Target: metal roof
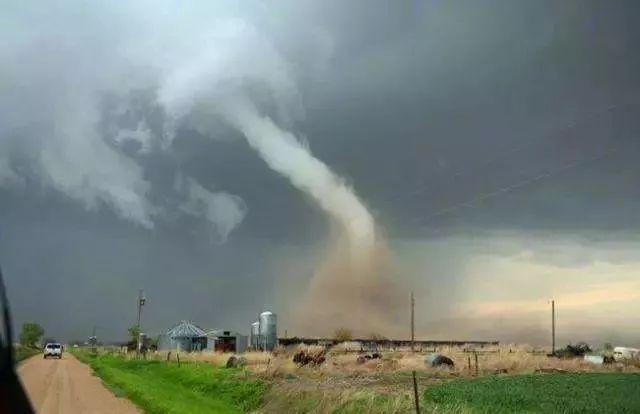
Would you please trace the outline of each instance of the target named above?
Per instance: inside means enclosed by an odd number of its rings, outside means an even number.
[[[199,337],[206,337],[205,331],[189,321],[184,320],[167,331],[167,335],[171,338]]]

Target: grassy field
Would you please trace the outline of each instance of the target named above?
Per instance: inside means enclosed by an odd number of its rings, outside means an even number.
[[[590,373],[580,374],[553,374],[506,376],[456,380],[428,388],[424,393],[424,399],[430,409],[438,409],[442,412],[491,413],[605,413],[640,413],[640,374]]]
[[[274,383],[265,396],[264,401],[258,412],[263,413],[288,413],[313,414],[317,413],[348,414],[366,413],[371,414],[408,414],[413,412],[413,402],[408,392],[400,392],[396,394],[385,394],[372,387],[362,386],[359,390],[347,389],[340,391],[323,389],[320,384],[315,388],[296,388],[296,386],[288,386],[281,383]]]
[[[181,354],[181,367],[177,365],[174,354],[168,363],[166,354],[150,354],[147,360],[138,360],[129,355],[112,355],[116,351],[102,350],[100,356],[92,357],[86,350],[76,350],[75,354],[94,369],[95,373],[118,395],[126,396],[148,413],[237,412],[274,413],[348,413],[397,414],[414,412],[411,372],[415,368],[422,393],[422,413],[640,413],[640,373],[635,365],[616,364],[606,367],[588,365],[581,360],[561,360],[508,351],[503,353],[484,356],[479,377],[472,377],[473,373],[464,366],[453,369],[437,369],[425,366],[421,356],[394,352],[385,354],[383,358],[358,365],[351,354],[328,354],[329,360],[318,367],[297,367],[291,361],[291,354],[246,353],[247,366],[242,369],[227,369],[223,367],[229,355],[207,353]],[[539,368],[553,368],[564,372],[553,374],[533,373]]]
[[[104,355],[96,357],[82,351],[78,351],[73,354],[91,366],[94,371],[116,395],[127,397],[147,413],[228,413],[247,412],[259,407],[267,383],[258,379],[246,378],[244,373],[238,370],[222,368],[203,363],[175,364],[158,361],[128,360],[115,356]]]

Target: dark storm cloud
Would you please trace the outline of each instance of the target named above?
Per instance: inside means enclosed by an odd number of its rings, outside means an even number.
[[[556,6],[539,2],[512,2],[502,8],[431,2],[417,22],[406,19],[401,31],[408,36],[367,50],[337,65],[337,76],[326,82],[332,96],[314,107],[314,117],[309,120],[314,150],[348,172],[390,227],[419,235],[432,229],[451,226],[509,227],[622,228],[636,222],[633,194],[638,171],[635,166],[638,119],[638,56],[632,49],[638,34],[629,17],[632,7],[601,8],[583,3],[580,7]],[[631,198],[620,215],[619,197]]]
[[[136,290],[142,285],[149,291],[150,323],[156,331],[186,316],[211,326],[230,324],[241,331],[257,309],[247,303],[273,305],[281,270],[296,268],[302,273],[286,278],[306,281],[313,269],[293,261],[268,266],[281,245],[296,245],[301,258],[317,260],[310,251],[326,239],[328,221],[311,201],[268,167],[231,128],[217,121],[203,129],[194,124],[179,126],[169,148],[163,147],[167,115],[156,105],[156,74],[139,67],[122,72],[127,42],[155,35],[153,26],[174,19],[175,37],[191,35],[211,15],[227,15],[250,22],[275,47],[289,65],[300,103],[278,114],[277,99],[257,93],[280,122],[308,140],[312,152],[350,182],[388,234],[398,239],[443,237],[452,233],[482,234],[496,230],[545,231],[551,234],[599,234],[638,229],[638,151],[640,68],[635,2],[559,4],[555,2],[412,2],[287,2],[274,5],[261,2],[205,4],[176,9],[169,5],[95,7],[70,3],[51,15],[35,6],[11,5],[2,20],[4,37],[12,40],[0,48],[11,64],[0,70],[2,93],[10,98],[0,100],[0,214],[4,260],[18,320],[41,317],[40,308],[69,308],[64,323],[52,316],[46,326],[67,336],[85,335],[92,323],[102,325],[110,337],[118,337],[133,315]],[[178,176],[207,190],[203,203],[214,203],[209,194],[223,194],[231,213],[222,217],[188,208],[192,185],[176,186]],[[82,134],[96,121],[100,134],[92,137],[99,149],[78,147],[64,134],[73,133],[74,117],[82,117]],[[75,111],[87,104],[82,89],[101,95],[98,114],[71,113],[60,117],[59,111]],[[37,157],[50,149],[55,141],[63,152],[43,167]],[[205,229],[209,223],[226,223],[227,241]],[[437,262],[433,280],[447,280],[447,265]],[[153,231],[128,224],[121,217],[137,222],[153,222]],[[457,275],[450,283],[461,283],[463,271],[454,265],[449,270]],[[146,7],[150,24],[135,30]],[[63,133],[50,139],[45,134],[55,126]],[[130,89],[122,74],[134,74]],[[87,188],[76,176],[98,184]],[[92,205],[89,213],[79,206]]]

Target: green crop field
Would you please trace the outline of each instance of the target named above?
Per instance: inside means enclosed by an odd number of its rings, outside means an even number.
[[[266,384],[258,379],[245,378],[242,371],[217,367],[204,363],[175,364],[159,361],[129,360],[116,356],[106,355],[95,357],[83,352],[74,352],[77,357],[92,367],[94,371],[116,395],[127,397],[147,413],[234,413],[251,411],[260,405]]]
[[[590,413],[607,414],[640,413],[640,374],[596,373],[583,374],[549,374],[512,376],[457,380],[431,387],[424,392],[424,399],[428,407],[439,412],[492,413]]]

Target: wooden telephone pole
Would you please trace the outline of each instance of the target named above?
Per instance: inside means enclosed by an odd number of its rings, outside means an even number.
[[[555,356],[555,324],[555,300],[551,300],[552,310],[552,350],[551,354]]]
[[[411,351],[414,352],[415,332],[415,314],[414,309],[415,303],[413,291],[411,291]]]
[[[146,298],[142,289],[140,289],[139,292],[138,298],[138,302],[137,327],[138,334],[137,343],[137,351],[140,352],[142,348],[141,335],[141,318],[142,308],[146,302]]]

